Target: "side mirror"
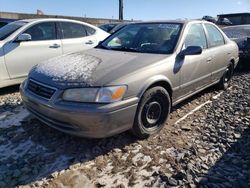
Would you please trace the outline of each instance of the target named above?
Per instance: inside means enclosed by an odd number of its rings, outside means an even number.
[[[16,42],[29,41],[32,39],[31,35],[27,33],[21,33],[23,34],[19,35],[17,39],[15,40]]]
[[[183,58],[184,57],[187,55],[198,55],[202,53],[202,48],[199,46],[188,46],[186,49],[182,50],[179,54],[179,56]]]

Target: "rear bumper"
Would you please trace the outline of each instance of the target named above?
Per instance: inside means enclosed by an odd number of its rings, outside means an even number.
[[[79,136],[94,138],[101,138],[111,136],[123,132],[132,128],[137,107],[138,98],[134,98],[123,101],[117,103],[107,104],[88,104],[74,103],[59,101],[54,102],[45,100],[38,97],[28,91],[23,89],[21,84],[20,91],[24,104],[29,111],[37,118],[44,123],[54,128],[67,133]]]

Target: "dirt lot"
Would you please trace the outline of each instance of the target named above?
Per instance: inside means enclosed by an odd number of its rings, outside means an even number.
[[[245,73],[237,73],[234,77],[230,88],[225,92],[210,88],[175,107],[166,126],[160,133],[145,140],[137,140],[127,132],[110,138],[102,139],[88,139],[73,137],[57,131],[44,125],[32,117],[23,107],[17,87],[4,88],[0,92],[0,187],[80,187],[184,187],[250,187],[250,72]]]

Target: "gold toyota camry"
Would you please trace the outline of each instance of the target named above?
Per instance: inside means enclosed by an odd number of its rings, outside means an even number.
[[[145,138],[161,130],[164,126],[170,112],[171,107],[210,86],[216,85],[223,89],[227,88],[238,61],[238,48],[235,42],[231,41],[216,25],[205,21],[157,21],[155,22],[143,22],[130,24],[117,31],[100,43],[96,48],[89,50],[65,55],[51,59],[34,67],[30,72],[27,80],[22,84],[20,89],[24,104],[32,114],[46,124],[59,130],[68,133],[86,137],[93,137],[97,138],[110,136],[130,129],[138,138]]]

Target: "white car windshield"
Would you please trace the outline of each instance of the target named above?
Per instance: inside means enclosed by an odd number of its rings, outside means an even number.
[[[97,47],[112,50],[125,51],[145,53],[172,54],[175,47],[179,37],[182,25],[178,23],[138,23],[136,24],[130,24],[126,26],[109,37]]]
[[[12,22],[6,25],[1,28],[0,29],[0,40],[3,40],[9,36],[14,32],[26,24],[27,24],[27,22],[21,21],[14,21],[16,22]]]

